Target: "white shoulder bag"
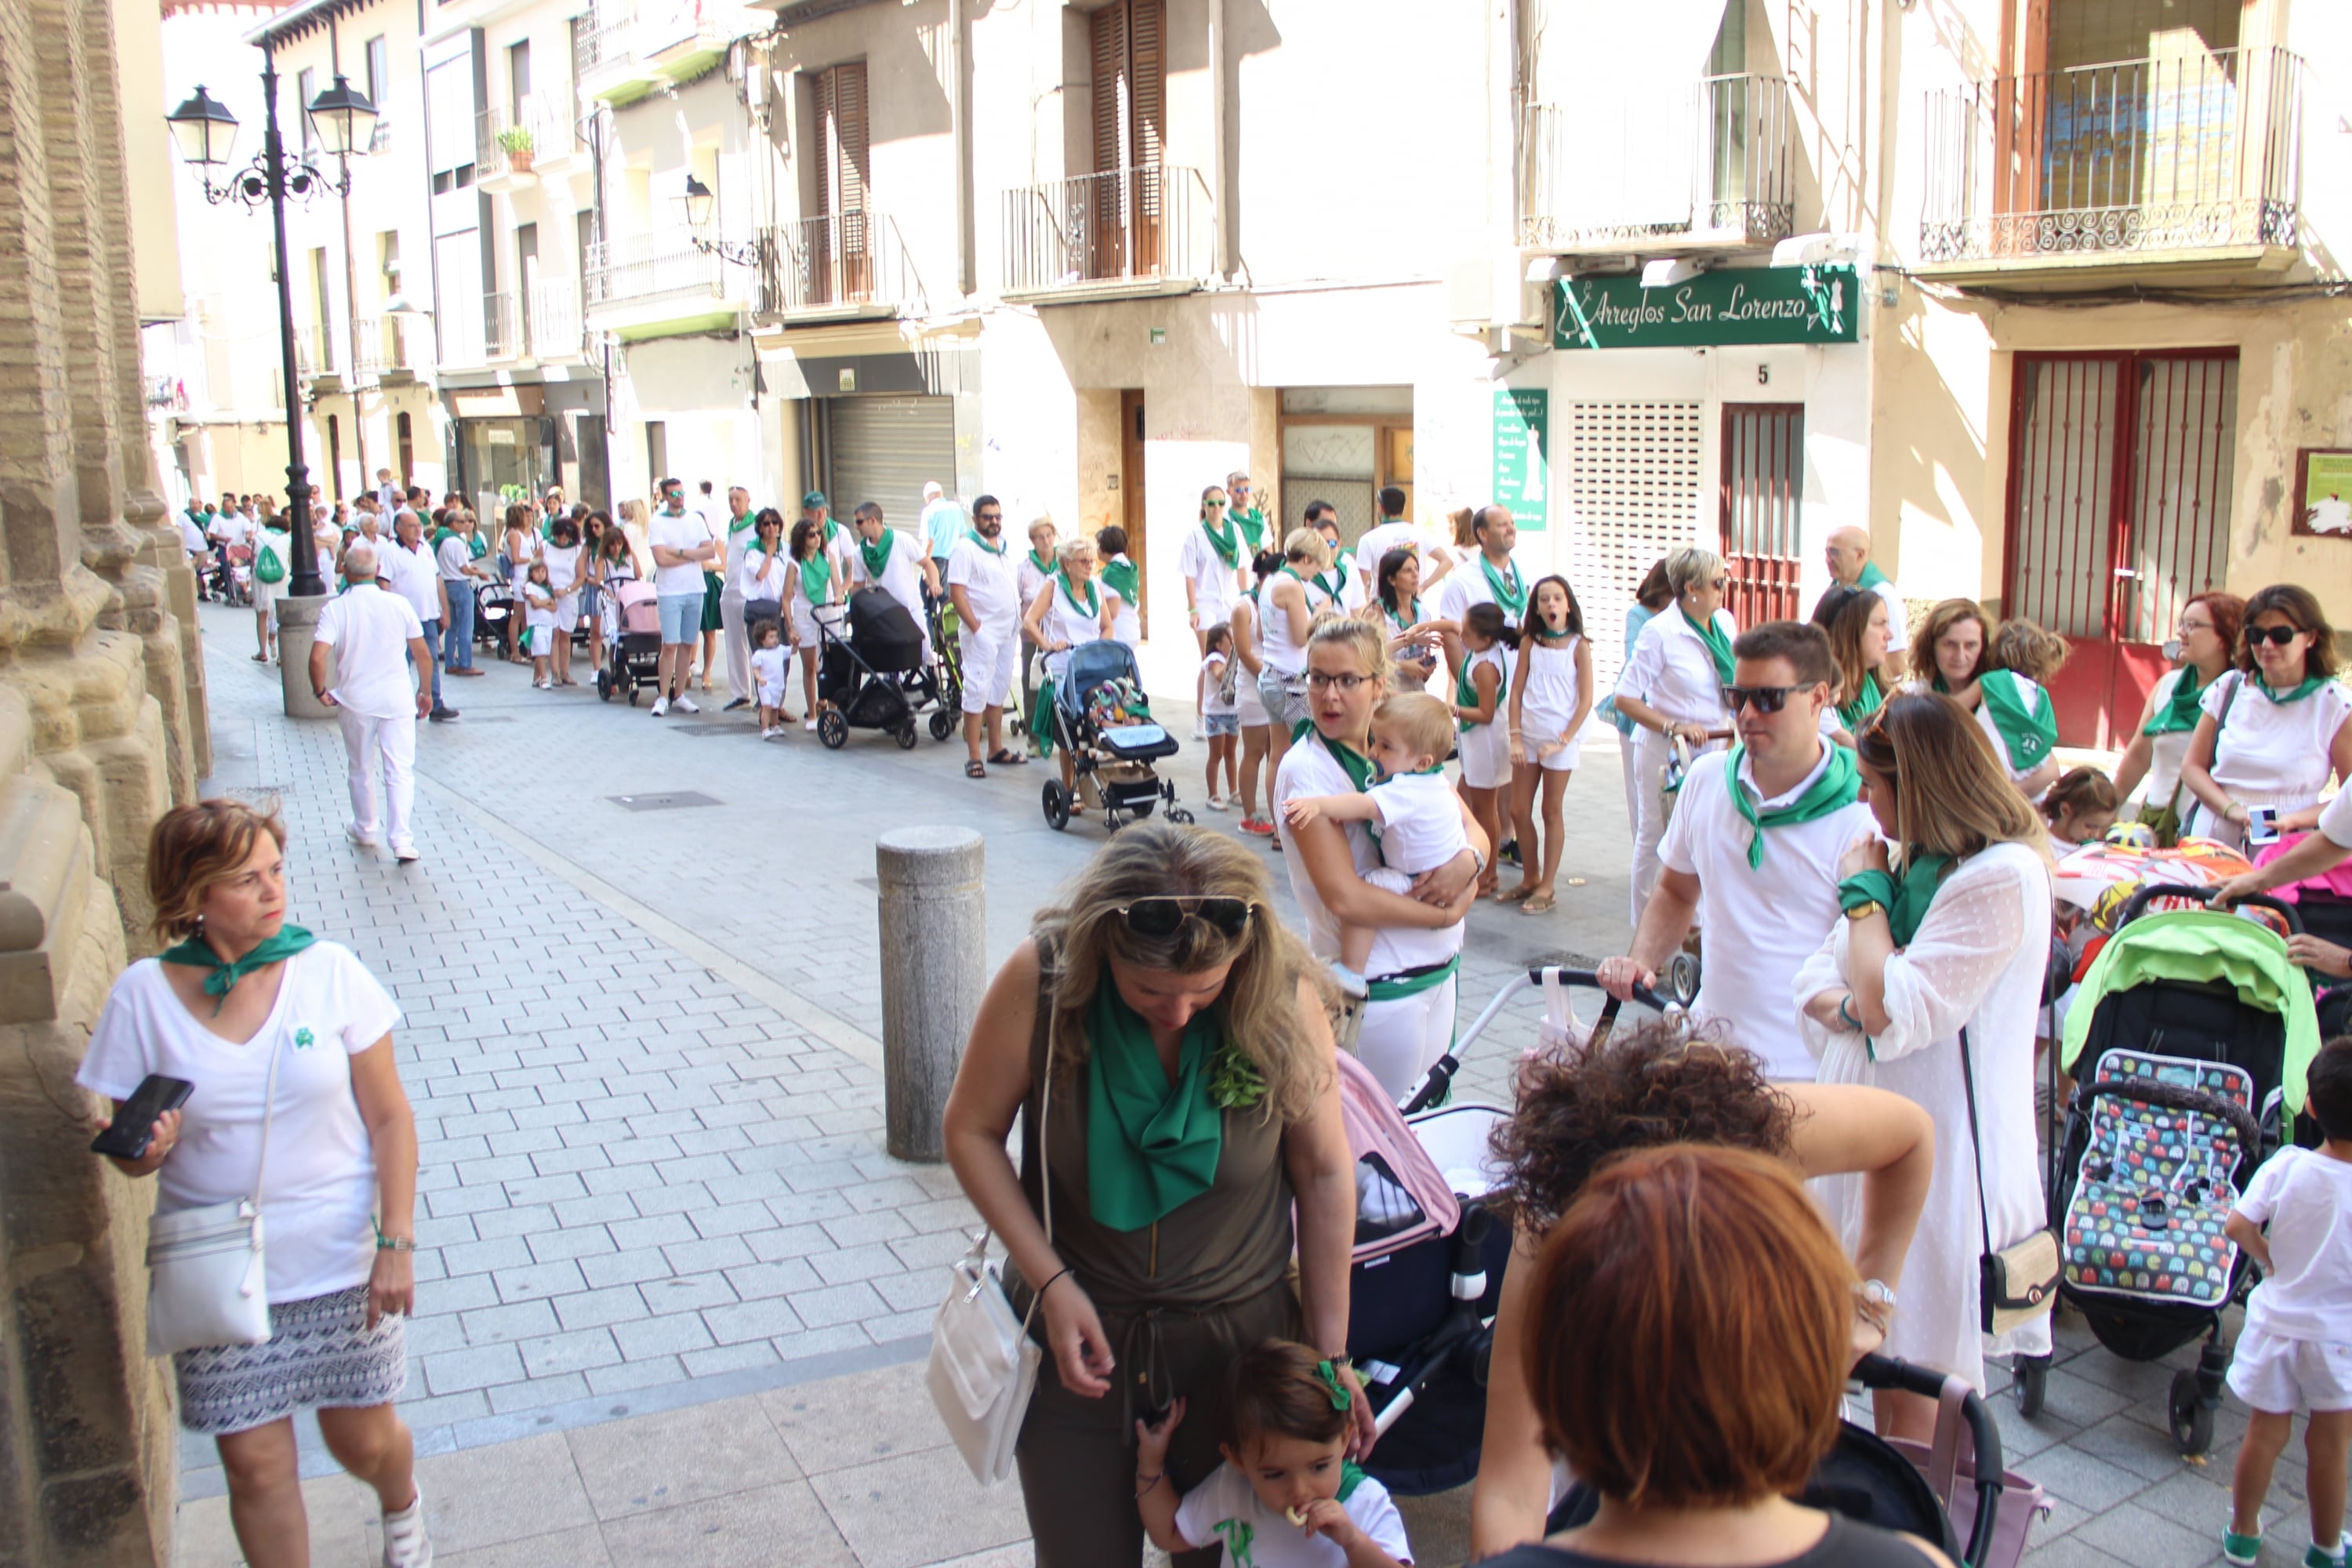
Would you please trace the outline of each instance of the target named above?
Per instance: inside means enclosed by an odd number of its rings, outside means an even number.
[[[966,1465],[983,1486],[997,1485],[1013,1473],[1015,1445],[1036,1384],[1042,1353],[1028,1331],[1043,1294],[1034,1281],[1028,1313],[1013,1314],[997,1265],[986,1256],[992,1232],[983,1226],[969,1252],[952,1266],[950,1289],[935,1319],[926,1382],[935,1405]],[[1050,1011],[1038,1134],[1043,1220],[1049,1247],[1053,1237],[1050,1177],[1045,1156],[1049,1142],[1054,1026]],[[1041,994],[1040,1004],[1051,1007],[1050,996]]]
[[[146,1258],[151,1278],[147,1314],[147,1353],[152,1357],[196,1348],[263,1344],[271,1339],[260,1204],[278,1066],[283,1053],[277,1039],[272,1041],[259,1159],[250,1195],[226,1202],[152,1215]]]

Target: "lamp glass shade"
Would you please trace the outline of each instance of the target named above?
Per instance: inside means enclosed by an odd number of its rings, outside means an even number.
[[[238,123],[225,105],[211,98],[202,85],[166,119],[183,161],[201,168],[226,164],[229,160]]]
[[[367,151],[377,116],[376,108],[341,74],[336,75],[331,86],[319,94],[307,108],[312,123],[327,153],[338,156],[362,154]]]
[[[688,223],[693,227],[701,228],[710,221],[715,206],[715,194],[696,176],[689,174],[687,178],[683,200]]]

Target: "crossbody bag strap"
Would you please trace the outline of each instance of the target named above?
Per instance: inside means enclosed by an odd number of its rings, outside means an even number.
[[[1983,1239],[1983,1252],[1989,1255],[1995,1251],[1990,1238],[1989,1203],[1985,1191],[1976,1098],[1974,1091],[1970,1046],[1967,1029],[1963,1026],[1958,1037],[1977,1188],[1979,1200],[1980,1234]]]
[[[1057,1018],[1042,963],[1037,1005],[1046,1008],[1047,1032],[1037,1133],[1042,1219],[1049,1249],[1053,1244],[1054,1232],[1049,1158],[1050,1114]],[[1032,1298],[1023,1316],[1022,1327],[1024,1337],[1042,1303],[1044,1290],[1054,1281],[1050,1278],[1042,1287],[1031,1281]]]

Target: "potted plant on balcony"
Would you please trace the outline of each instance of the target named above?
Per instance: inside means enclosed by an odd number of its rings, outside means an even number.
[[[497,143],[507,155],[509,168],[516,173],[528,173],[532,169],[535,153],[535,142],[530,129],[520,125],[512,125],[500,130],[496,136]]]

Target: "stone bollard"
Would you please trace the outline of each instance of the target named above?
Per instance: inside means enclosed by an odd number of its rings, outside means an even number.
[[[948,826],[915,826],[887,832],[877,840],[887,1152],[896,1159],[934,1163],[944,1160],[942,1114],[969,1031],[986,986],[982,837],[971,829]]]
[[[286,714],[293,718],[331,718],[334,711],[314,697],[309,667],[314,629],[320,612],[331,600],[331,595],[299,597],[280,594],[275,602],[278,626],[278,647]],[[330,649],[327,687],[331,690],[334,681],[334,653]]]

